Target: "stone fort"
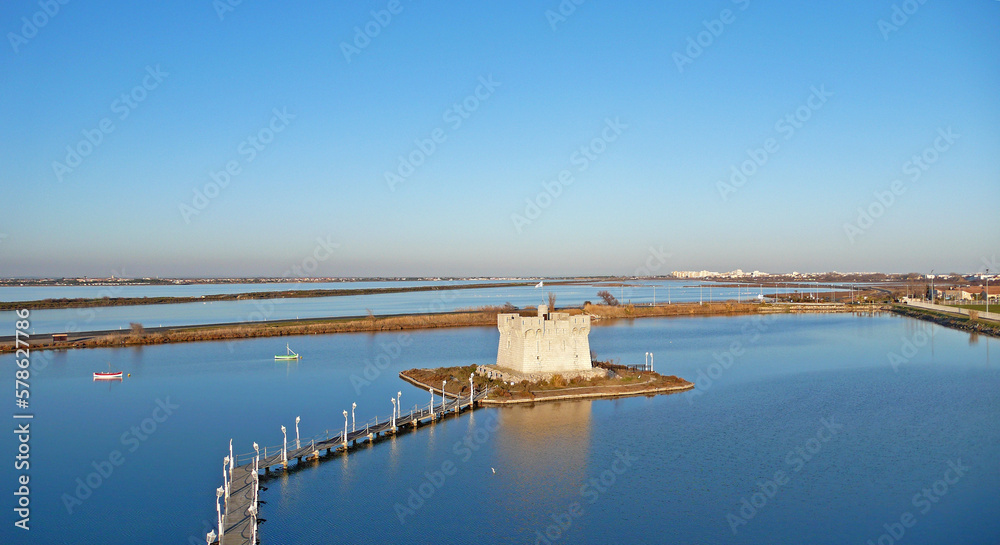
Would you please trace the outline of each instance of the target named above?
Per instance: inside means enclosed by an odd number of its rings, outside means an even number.
[[[558,373],[565,378],[602,376],[607,372],[592,367],[589,342],[590,315],[571,315],[567,313],[549,312],[547,305],[538,305],[538,317],[523,317],[515,313],[499,314],[497,320],[500,333],[496,367],[482,365],[479,372],[490,375],[500,376],[506,380],[546,380]]]

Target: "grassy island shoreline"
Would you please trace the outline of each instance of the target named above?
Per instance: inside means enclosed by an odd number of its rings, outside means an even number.
[[[441,385],[445,383],[445,394],[450,398],[470,396],[469,377],[473,375],[473,381],[477,392],[485,388],[490,388],[490,395],[479,402],[484,405],[503,405],[598,398],[646,396],[674,393],[694,389],[694,384],[678,377],[661,375],[655,372],[630,370],[622,366],[614,366],[612,376],[607,378],[581,379],[567,380],[556,374],[550,381],[534,382],[524,381],[512,384],[475,374],[477,365],[428,369],[410,369],[399,373],[400,378],[416,387],[441,393]]]

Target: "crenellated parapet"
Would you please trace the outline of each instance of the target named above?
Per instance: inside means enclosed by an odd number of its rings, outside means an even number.
[[[500,334],[497,361],[497,365],[523,374],[564,374],[568,376],[592,371],[589,342],[590,315],[571,315],[567,313],[549,312],[546,305],[539,305],[538,316],[523,317],[518,314],[498,314],[498,327]]]

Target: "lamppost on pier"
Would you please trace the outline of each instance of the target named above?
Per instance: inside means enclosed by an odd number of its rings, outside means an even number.
[[[470,383],[470,410],[473,408],[474,404],[474,398],[475,394],[474,389],[474,374],[471,374],[469,379]]]
[[[434,412],[433,389],[429,387],[430,396],[431,394],[430,409],[430,415],[433,419]]]
[[[296,440],[296,447],[297,449],[301,448],[300,444],[299,435],[299,429],[298,425],[300,421],[300,417],[298,415],[295,420]]]
[[[936,292],[934,288],[934,269],[931,269],[931,281],[932,294],[931,292],[932,298],[931,303],[934,304],[935,302]]]
[[[223,471],[224,483],[224,496],[228,499],[230,492],[230,483],[228,469],[230,462],[230,458],[225,456],[224,461]]]
[[[230,439],[229,448],[230,454],[229,458],[230,462],[229,467],[229,482],[233,481],[232,480],[232,474],[235,462],[235,459],[233,454],[232,443],[232,439]],[[227,492],[227,499],[229,495]]]
[[[397,391],[397,405],[396,403],[398,415],[401,416],[402,407],[401,402],[401,391]]]
[[[206,536],[207,541],[207,545],[211,545],[215,542],[216,534],[214,530],[211,530]],[[221,540],[220,538],[220,542],[221,544]]]
[[[221,512],[220,501],[225,493],[224,487],[219,487],[217,490],[217,511],[219,534],[218,532],[220,544],[224,533],[224,527],[223,520]]]
[[[248,508],[248,512],[251,516],[251,543],[256,545],[257,541],[256,539],[257,527],[257,506],[255,502]]]
[[[287,466],[287,439],[286,428],[282,424],[281,429],[283,436],[282,460]]]
[[[396,400],[395,396],[390,398],[393,408],[391,420],[391,427],[394,431],[395,430],[396,426]]]
[[[258,444],[254,441],[253,446],[256,454],[254,462],[254,469],[253,478],[254,484],[253,493],[253,497],[251,505],[251,514],[254,516],[252,532],[252,544],[256,544],[256,507],[258,504],[259,482],[259,474],[258,474],[260,454]]]
[[[356,431],[355,422],[355,410],[357,405],[356,402],[352,402],[351,418],[352,428],[352,432]]]
[[[985,310],[988,314],[989,312],[989,298],[990,300],[988,287],[989,275],[989,268],[986,268],[986,274],[985,278],[986,284],[986,292],[985,290],[986,304]]]
[[[443,380],[442,387],[442,413],[443,417],[446,410],[446,406],[447,400],[445,392],[446,392],[445,388],[446,386],[447,380]]]
[[[345,424],[343,438],[343,442],[346,447],[347,441],[347,430],[348,418],[348,414],[346,410],[343,410],[343,414],[345,419]]]

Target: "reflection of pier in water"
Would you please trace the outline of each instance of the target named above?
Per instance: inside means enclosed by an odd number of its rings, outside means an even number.
[[[575,401],[544,403],[526,406],[516,406],[499,409],[500,425],[496,438],[497,473],[504,483],[505,490],[495,497],[497,513],[517,513],[546,512],[557,507],[565,511],[566,505],[560,505],[564,498],[574,496],[587,472],[591,440],[591,422],[592,401]],[[535,505],[537,509],[523,510],[524,503]],[[524,520],[524,524],[533,525],[538,521]],[[504,468],[517,468],[516,472],[507,472]]]

